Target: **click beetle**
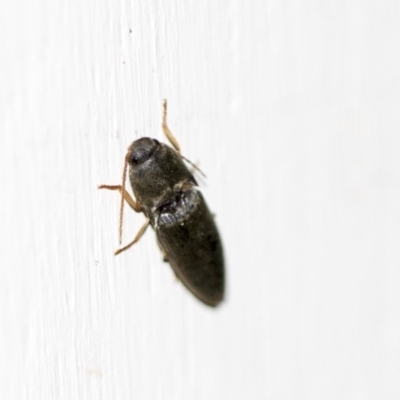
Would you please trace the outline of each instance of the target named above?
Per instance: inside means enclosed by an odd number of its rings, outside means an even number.
[[[116,255],[129,248],[139,240],[149,225],[155,230],[158,242],[165,260],[169,262],[175,273],[192,294],[208,306],[215,307],[224,299],[225,278],[223,248],[213,215],[209,210],[195,178],[184,162],[190,162],[181,155],[179,144],[166,124],[167,103],[164,99],[163,108],[162,128],[172,147],[148,137],[137,139],[128,147],[123,172],[122,185],[99,185],[100,189],[118,190],[121,194],[120,221],[120,239],[122,234],[122,224],[123,208],[125,200],[134,211],[143,213],[146,219],[133,241],[116,251]],[[130,182],[135,199],[124,189],[128,165]]]

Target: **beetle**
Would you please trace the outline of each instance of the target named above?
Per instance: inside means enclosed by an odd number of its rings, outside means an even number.
[[[184,162],[189,162],[195,169],[199,169],[182,155],[179,144],[167,125],[167,101],[163,100],[162,128],[172,147],[149,137],[144,137],[136,140],[128,147],[123,170],[122,185],[100,185],[99,189],[119,190],[121,194],[120,221],[119,235],[121,243],[123,209],[125,200],[134,211],[143,213],[147,219],[131,242],[115,252],[115,256],[126,250],[139,241],[149,225],[155,230],[158,242],[164,257],[164,261],[168,261],[176,275],[195,297],[207,305],[215,308],[224,298],[225,278],[223,249],[219,233],[215,223],[213,214],[209,210],[195,178]],[[125,190],[125,184],[128,165],[129,167],[129,178],[135,199]]]

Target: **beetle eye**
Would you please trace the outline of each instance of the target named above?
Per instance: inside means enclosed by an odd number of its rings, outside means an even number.
[[[141,138],[131,144],[129,151],[128,163],[132,165],[139,165],[143,163],[147,160],[151,158],[154,153],[159,146],[159,142],[149,138]]]
[[[146,159],[146,154],[142,152],[141,154],[137,154],[137,153],[134,155],[132,154],[129,160],[130,163],[136,165],[140,164],[142,162]]]

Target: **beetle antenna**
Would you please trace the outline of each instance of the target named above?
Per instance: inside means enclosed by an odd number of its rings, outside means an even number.
[[[122,183],[121,188],[122,186],[121,195],[120,213],[119,218],[119,243],[121,244],[122,240],[123,224],[123,214],[125,199],[125,189],[126,175],[128,163],[127,159],[128,161],[129,152],[125,158],[125,160],[123,170],[122,179]]]

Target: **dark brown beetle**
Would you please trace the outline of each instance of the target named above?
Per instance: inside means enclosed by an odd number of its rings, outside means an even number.
[[[216,225],[203,197],[197,186],[197,182],[183,160],[187,160],[180,153],[180,146],[166,124],[166,112],[167,102],[163,101],[163,121],[162,126],[165,134],[174,148],[147,137],[134,141],[128,149],[124,168],[122,185],[99,185],[100,189],[120,190],[122,197],[120,215],[120,238],[122,231],[122,220],[124,199],[136,212],[143,212],[146,217],[146,221],[132,242],[114,253],[118,254],[127,249],[137,242],[150,224],[156,232],[157,238],[165,260],[170,263],[176,275],[195,296],[207,305],[215,307],[224,299],[224,262],[222,245]],[[125,191],[126,170],[129,164],[129,177],[136,201]]]

